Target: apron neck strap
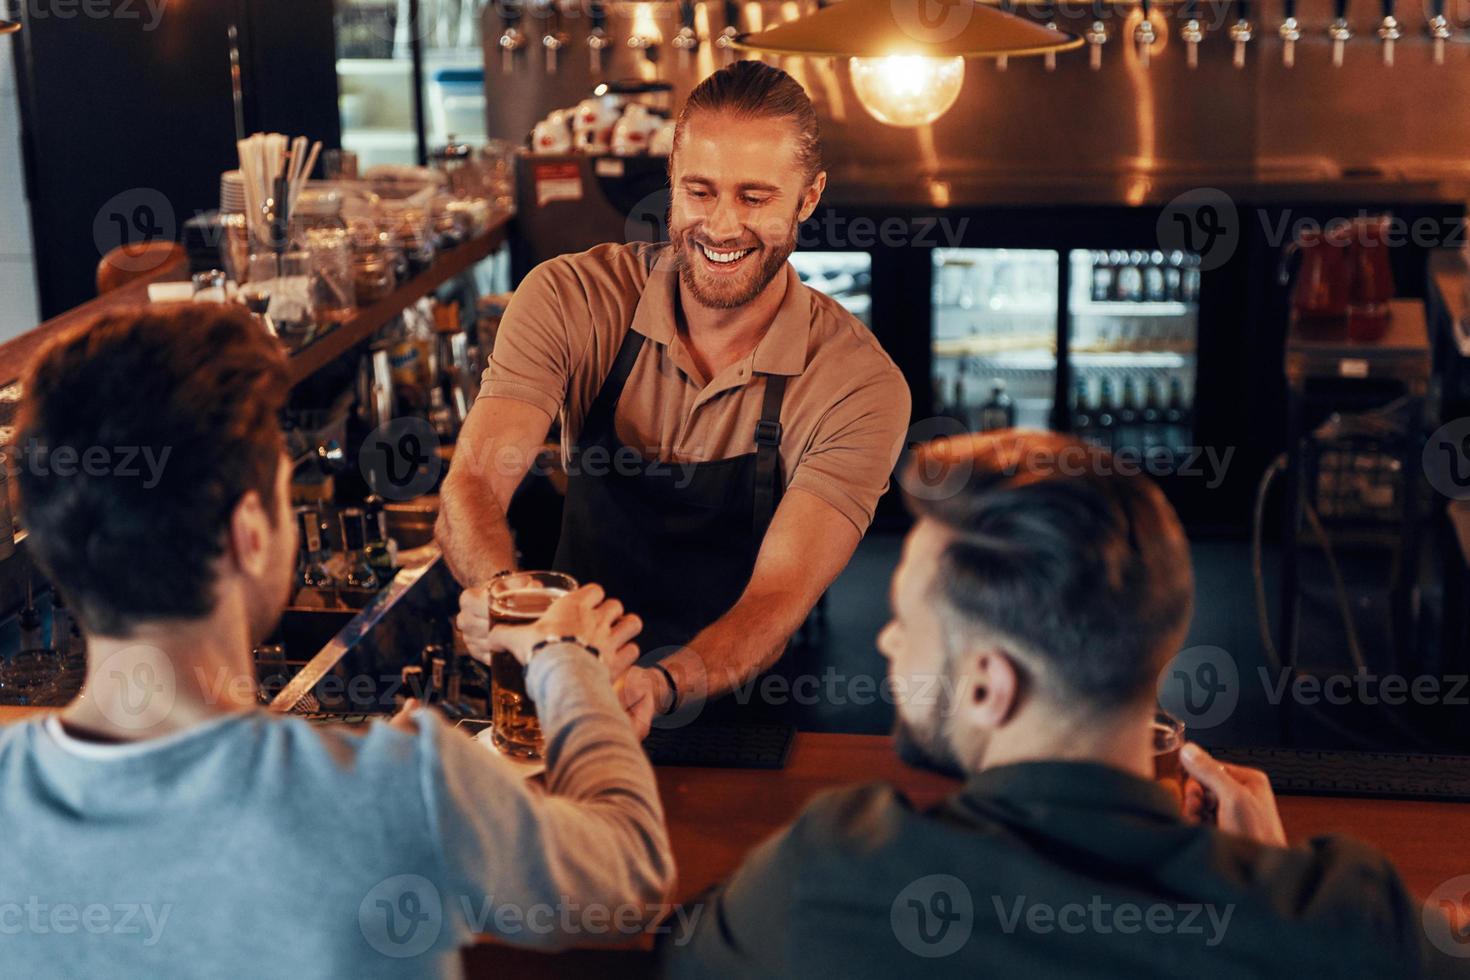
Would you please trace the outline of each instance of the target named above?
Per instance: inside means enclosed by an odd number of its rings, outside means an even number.
[[[597,427],[606,425],[611,427],[615,410],[627,380],[642,348],[645,336],[630,327],[626,333],[612,367],[590,409],[583,427],[584,431],[597,431]]]
[[[784,375],[765,375],[765,386],[762,413],[755,430],[756,456],[753,517],[754,542],[757,552],[775,512],[779,475],[779,448],[783,432],[780,420],[781,409],[788,378]]]

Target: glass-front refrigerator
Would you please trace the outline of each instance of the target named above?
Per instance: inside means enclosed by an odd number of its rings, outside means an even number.
[[[974,432],[1016,425],[1044,429],[1051,424],[1056,395],[1059,279],[1059,252],[1051,250],[1002,248],[941,248],[933,252],[933,296],[932,367],[936,414],[955,418]]]
[[[1196,385],[1201,270],[1199,257],[1182,251],[1071,250],[1067,317],[1070,390],[1067,395],[1071,430],[1083,439],[1116,452],[1135,453],[1150,463],[1150,473],[1171,472],[1195,443],[1193,403]]]
[[[383,164],[413,164],[419,161],[419,128],[421,123],[427,153],[454,137],[457,141],[477,144],[485,141],[486,114],[480,13],[484,4],[458,0],[420,0],[418,30],[411,30],[408,0],[336,0],[335,14],[342,148],[357,155],[360,169]],[[421,48],[422,74],[417,76],[412,55],[415,43]],[[421,88],[423,119],[419,120],[414,95],[415,85]]]
[[[803,283],[835,300],[871,329],[871,309],[872,257],[870,253],[858,251],[797,251],[792,254],[789,260]]]

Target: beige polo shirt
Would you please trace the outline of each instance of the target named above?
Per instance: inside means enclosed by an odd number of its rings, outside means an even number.
[[[783,432],[780,450],[786,487],[811,492],[840,511],[862,532],[866,530],[898,456],[909,421],[911,402],[905,379],[868,329],[835,301],[807,287],[787,264],[785,298],[774,320],[751,354],[710,380],[700,376],[675,326],[676,271],[648,267],[659,246],[610,244],[546,261],[525,277],[505,312],[478,397],[513,397],[561,417],[564,454],[572,447],[629,327],[648,338],[627,381],[613,419],[618,439],[649,457],[672,463],[712,461],[754,452],[754,431],[761,413],[765,373],[789,376],[781,416]]]

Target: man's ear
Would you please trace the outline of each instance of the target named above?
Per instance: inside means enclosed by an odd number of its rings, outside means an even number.
[[[269,559],[267,552],[270,522],[261,497],[256,490],[249,490],[240,498],[231,514],[229,525],[229,551],[228,558],[240,572],[253,576],[264,575]]]
[[[827,175],[826,171],[821,171],[815,177],[804,194],[802,204],[798,213],[798,220],[803,222],[809,219],[816,209],[819,203],[827,182]]]
[[[958,674],[958,688],[955,693],[954,708],[958,722],[987,732],[997,730],[1014,714],[1021,692],[1021,675],[1015,660],[1004,649],[991,645],[973,648],[966,656],[963,668]]]

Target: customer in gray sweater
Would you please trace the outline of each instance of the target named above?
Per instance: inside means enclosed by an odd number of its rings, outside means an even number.
[[[545,789],[528,783],[520,770],[423,711],[358,730],[322,728],[257,710],[251,650],[278,621],[294,574],[296,532],[290,506],[289,466],[276,420],[286,392],[285,364],[274,342],[241,313],[202,304],[171,311],[149,308],[104,315],[44,349],[26,381],[14,461],[31,552],[66,597],[88,640],[88,676],[83,694],[61,713],[0,729],[0,974],[19,976],[454,976],[460,973],[459,947],[479,932],[536,948],[624,940],[657,917],[672,886],[673,866],[653,774],[613,691],[612,679],[636,657],[639,622],[593,585],[563,598],[535,625],[496,631],[496,645],[523,661],[547,739]],[[151,468],[126,462],[142,456],[160,464]]]

